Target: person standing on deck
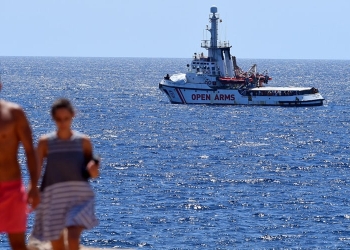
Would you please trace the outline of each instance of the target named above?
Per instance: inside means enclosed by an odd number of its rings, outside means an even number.
[[[80,235],[84,229],[90,229],[98,224],[94,212],[94,194],[88,180],[90,178],[96,178],[99,174],[99,161],[93,158],[92,145],[89,138],[85,135],[71,129],[72,122],[75,112],[69,100],[65,99],[58,99],[52,106],[51,111],[51,115],[56,124],[57,130],[41,137],[38,142],[37,151],[40,173],[45,159],[46,159],[45,169],[40,188],[42,201],[38,207],[36,213],[34,227],[32,234],[33,237],[43,241],[51,241],[53,250],[60,249],[65,249],[63,229],[67,229],[68,233],[68,246],[70,250],[75,250],[79,249],[80,241]]]
[[[5,101],[0,99],[0,232],[7,233],[11,248],[15,250],[22,250],[26,249],[25,239],[25,235],[28,209],[27,204],[31,205],[33,210],[36,208],[40,200],[37,184],[39,176],[37,169],[37,163],[34,146],[32,140],[32,132],[24,112],[21,107],[17,104]],[[26,194],[21,178],[21,169],[18,160],[18,150],[21,142],[23,146],[27,160],[27,166],[30,177],[28,192]],[[0,80],[0,92],[3,85]]]

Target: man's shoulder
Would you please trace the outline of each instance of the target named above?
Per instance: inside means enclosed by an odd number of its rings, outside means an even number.
[[[4,116],[2,120],[5,120],[13,122],[17,124],[25,124],[27,119],[24,111],[20,105],[16,103],[2,100],[0,100],[0,111],[7,115]]]
[[[0,100],[0,104],[2,108],[7,109],[11,111],[18,111],[22,112],[23,111],[22,107],[18,104],[13,102],[2,100]]]

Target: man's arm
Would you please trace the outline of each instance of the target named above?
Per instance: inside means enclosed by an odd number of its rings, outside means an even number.
[[[27,166],[30,177],[30,183],[28,191],[28,204],[29,202],[34,210],[40,201],[39,198],[39,192],[37,186],[39,175],[38,171],[36,155],[35,150],[33,144],[32,136],[32,132],[27,119],[24,112],[20,107],[16,111],[16,128],[17,134],[24,148],[27,160]]]

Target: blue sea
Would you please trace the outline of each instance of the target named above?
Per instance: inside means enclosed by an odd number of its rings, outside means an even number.
[[[267,69],[273,80],[269,82],[269,86],[312,86],[318,89],[326,100],[324,106],[316,107],[225,106],[171,104],[167,98],[158,88],[158,84],[165,74],[185,72],[190,59],[142,58],[67,58],[45,57],[0,57],[0,70],[4,86],[0,97],[21,104],[27,115],[33,130],[35,143],[39,136],[55,129],[49,113],[50,107],[56,98],[65,97],[71,99],[77,110],[73,128],[89,135],[94,145],[94,150],[102,157],[101,176],[90,182],[96,194],[96,212],[99,219],[99,226],[82,234],[82,245],[105,248],[157,249],[348,249],[350,245],[350,61],[330,60],[272,60],[238,59],[238,63],[244,70],[257,62],[259,71]],[[28,181],[24,154],[22,148],[19,153],[24,179]],[[10,248],[4,234],[0,236],[0,249]],[[28,235],[33,225],[33,214],[28,220]]]

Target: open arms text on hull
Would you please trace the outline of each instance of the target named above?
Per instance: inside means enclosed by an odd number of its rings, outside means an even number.
[[[256,63],[248,71],[244,71],[237,65],[235,57],[231,56],[230,51],[231,45],[227,42],[218,41],[218,32],[219,16],[217,13],[217,8],[214,6],[210,8],[211,13],[209,18],[211,26],[207,28],[211,35],[211,39],[202,41],[201,47],[208,50],[208,56],[204,56],[203,53],[195,54],[191,63],[187,65],[188,69],[187,73],[183,74],[177,74],[170,76],[167,74],[159,84],[159,89],[167,95],[171,103],[188,104],[217,104],[230,105],[234,104],[241,105],[264,105],[287,106],[318,106],[323,105],[324,99],[316,88],[312,87],[267,87],[266,85],[271,79],[266,72],[258,73]]]

